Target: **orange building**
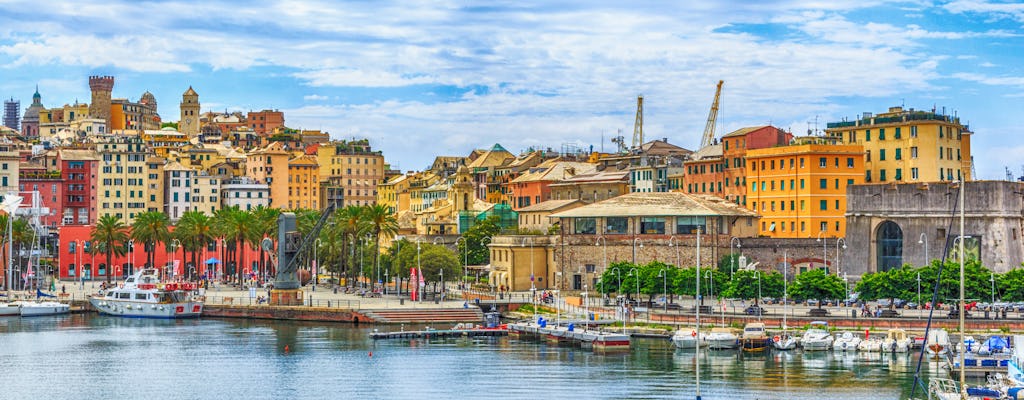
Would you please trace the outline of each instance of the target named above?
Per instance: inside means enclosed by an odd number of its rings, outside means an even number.
[[[722,197],[739,205],[747,206],[746,153],[752,150],[787,145],[792,138],[792,134],[772,126],[759,126],[742,128],[724,135],[718,143],[699,150],[691,156],[691,161],[684,162],[685,176],[681,179],[679,190],[686,193],[697,194],[708,194]]]
[[[319,177],[319,167],[315,156],[303,155],[288,161],[288,209],[310,209],[319,210],[321,206],[318,201],[320,192]]]
[[[283,112],[276,110],[263,110],[256,112],[249,111],[246,121],[252,130],[261,135],[265,135],[277,128],[284,126],[284,116]]]
[[[746,151],[746,178],[749,182],[745,194],[750,208],[761,215],[759,235],[776,238],[845,237],[846,192],[848,186],[863,183],[865,167],[863,146],[836,144],[836,138],[814,137],[799,137],[791,145]]]
[[[517,210],[544,202],[552,198],[550,185],[581,174],[587,174],[595,171],[596,165],[587,163],[553,160],[548,160],[535,167],[531,168],[525,173],[512,180],[509,185],[512,189],[511,197],[513,200],[511,204],[513,210]]]

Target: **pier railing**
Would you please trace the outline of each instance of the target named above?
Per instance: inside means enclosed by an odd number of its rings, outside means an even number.
[[[206,296],[205,300],[205,304],[214,305],[234,305],[255,306],[270,305],[266,300],[261,297],[254,298],[247,296],[242,297],[222,296]],[[328,308],[332,308],[354,310],[359,310],[362,303],[358,300],[332,299],[312,299],[306,298],[302,306],[307,307]]]

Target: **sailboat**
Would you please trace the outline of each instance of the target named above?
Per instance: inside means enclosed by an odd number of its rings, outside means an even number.
[[[783,320],[782,324],[783,332],[781,335],[777,335],[772,338],[772,346],[778,350],[791,350],[796,348],[799,341],[796,337],[793,336],[788,333],[787,319],[788,309],[787,289],[788,291],[788,256],[786,251],[784,251],[784,260],[783,264],[784,276],[784,285],[783,304],[784,308],[783,313]]]
[[[39,261],[41,250],[39,243],[39,238],[44,227],[40,222],[40,216],[44,214],[44,210],[41,206],[41,202],[38,191],[33,191],[32,196],[32,203],[30,207],[20,209],[23,213],[28,215],[28,219],[33,233],[32,245],[26,258],[27,264],[25,270],[33,283],[37,283]],[[68,304],[53,300],[39,299],[33,301],[20,301],[20,313],[22,317],[66,314],[71,311]],[[37,298],[55,297],[44,293],[37,287]],[[13,262],[13,252],[11,256]]]

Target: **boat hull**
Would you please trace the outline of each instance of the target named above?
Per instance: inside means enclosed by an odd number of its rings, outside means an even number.
[[[21,312],[19,306],[15,305],[7,304],[3,304],[5,305],[0,305],[0,317],[7,316],[20,316]]]
[[[742,342],[742,350],[749,352],[763,351],[768,349],[768,338],[745,338],[741,340]]]
[[[816,340],[814,341],[802,341],[801,346],[804,350],[811,351],[825,351],[830,349],[832,342],[824,340]]]
[[[739,346],[737,338],[707,338],[707,348],[718,350],[735,349]]]
[[[99,312],[106,315],[135,318],[162,318],[166,319],[189,318],[196,318],[200,316],[203,308],[203,302],[158,303],[113,300],[102,298],[90,298],[90,304]]]
[[[66,314],[70,312],[70,308],[68,304],[52,302],[44,302],[42,303],[22,304],[20,307],[20,315],[23,317],[44,316]]]

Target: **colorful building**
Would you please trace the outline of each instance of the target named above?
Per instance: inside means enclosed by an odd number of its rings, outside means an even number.
[[[290,155],[280,142],[273,142],[265,148],[256,150],[248,154],[246,161],[247,176],[255,179],[257,183],[266,183],[270,188],[270,207],[285,209],[288,208],[289,171],[288,166]]]
[[[596,168],[594,164],[579,162],[561,161],[557,159],[553,159],[541,163],[535,167],[529,169],[511,181],[509,185],[512,189],[511,196],[513,200],[511,205],[514,211],[519,209],[542,203],[551,199],[551,190],[550,185],[580,175],[588,174],[594,172]]]
[[[748,150],[746,154],[748,189],[745,195],[749,203],[748,208],[761,215],[758,235],[781,238],[845,237],[846,194],[848,186],[863,183],[864,171],[864,149],[858,145],[837,144],[835,139],[824,137],[798,137],[792,145]]]
[[[319,167],[315,157],[303,155],[293,159],[288,162],[288,209],[310,209],[317,210],[321,209],[320,196]]]
[[[61,149],[58,153],[57,162],[59,166],[63,185],[61,189],[64,199],[60,213],[63,225],[93,225],[97,219],[97,181],[100,159],[94,150],[72,149]]]
[[[827,135],[839,138],[844,143],[862,145],[865,151],[864,183],[889,182],[925,182],[971,180],[972,158],[970,140],[972,134],[967,125],[961,124],[959,117],[936,113],[935,109],[928,111],[890,107],[888,112],[872,116],[867,112],[858,120],[827,123]]]
[[[682,179],[680,190],[692,194],[707,194],[721,197],[741,206],[747,206],[746,191],[746,165],[745,154],[751,150],[787,145],[792,138],[792,134],[772,126],[757,126],[738,129],[723,136],[719,143],[700,150],[684,164],[685,174]]]
[[[63,185],[60,171],[47,171],[43,165],[22,163],[19,173],[19,192],[22,197],[22,207],[31,207],[34,201],[38,201],[38,205],[44,209],[39,221],[54,233],[61,222],[61,211],[63,199],[62,193]]]
[[[283,112],[276,110],[263,110],[255,112],[250,111],[247,116],[246,122],[252,130],[261,135],[265,135],[277,128],[284,126],[284,116]]]
[[[136,136],[108,135],[95,144],[101,163],[97,180],[98,184],[97,193],[97,209],[99,216],[113,215],[120,219],[126,224],[132,224],[136,215],[147,210],[147,172],[146,158],[148,154],[148,150],[140,138]]]
[[[370,205],[375,203],[377,198],[377,185],[384,181],[385,164],[382,152],[372,150],[368,139],[329,142],[316,145],[316,161],[320,167],[318,171],[320,188],[332,188],[342,191],[343,206],[352,205]],[[326,193],[320,196],[326,202]]]

